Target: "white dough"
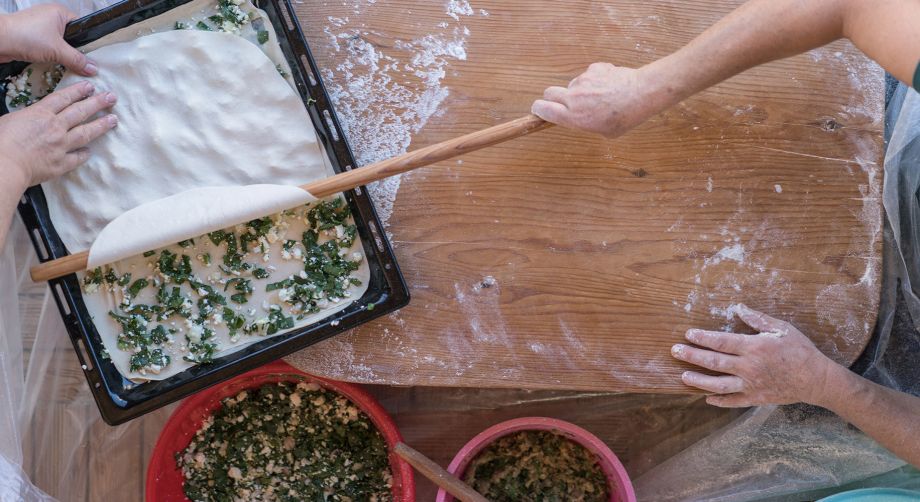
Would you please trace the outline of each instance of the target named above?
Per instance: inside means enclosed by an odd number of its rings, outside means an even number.
[[[88,249],[102,229],[112,220],[138,205],[197,187],[234,186],[268,183],[294,186],[332,175],[302,100],[277,71],[274,63],[259,48],[237,35],[193,30],[176,30],[144,36],[133,41],[104,46],[87,54],[98,63],[99,75],[91,79],[99,92],[114,91],[120,99],[113,111],[120,118],[118,127],[90,146],[91,157],[87,164],[64,176],[43,184],[52,222],[70,252]],[[169,205],[160,217],[164,224],[153,227],[119,228],[124,243],[136,239],[166,243],[166,236],[150,235],[156,229],[169,229],[176,220],[187,216],[187,212],[171,211]],[[97,246],[96,256],[124,256],[121,248],[107,251]],[[59,86],[65,86],[83,79],[67,73]],[[238,221],[227,221],[223,226],[209,220],[207,227],[225,227]]]
[[[315,201],[314,197],[300,188],[291,186],[262,184],[237,187],[208,187],[192,189],[175,195],[145,203],[126,212],[108,224],[100,233],[90,249],[87,268],[91,269],[184,240]]]

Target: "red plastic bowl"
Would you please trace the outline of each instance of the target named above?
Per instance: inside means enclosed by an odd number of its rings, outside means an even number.
[[[528,430],[545,430],[557,433],[581,445],[596,455],[602,470],[607,477],[611,493],[610,502],[636,502],[636,496],[626,470],[613,452],[598,438],[586,430],[571,423],[556,419],[541,417],[525,417],[502,422],[487,429],[470,440],[454,457],[447,470],[461,478],[467,466],[488,445],[499,438],[516,432]],[[453,502],[455,498],[443,490],[439,490],[435,502]]]
[[[303,373],[282,361],[278,361],[256,369],[187,398],[172,414],[161,432],[153,451],[147,472],[146,487],[146,502],[181,502],[188,501],[182,488],[183,477],[176,464],[174,454],[186,448],[205,419],[219,407],[222,399],[233,396],[243,390],[257,388],[266,384],[280,382],[310,382],[315,383],[327,390],[343,395],[360,408],[369,418],[382,435],[390,448],[389,459],[393,475],[393,497],[395,502],[415,502],[415,487],[412,467],[391,450],[402,438],[395,424],[379,403],[368,393],[356,386]]]

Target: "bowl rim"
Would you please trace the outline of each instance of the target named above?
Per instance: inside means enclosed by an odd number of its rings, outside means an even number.
[[[461,477],[467,466],[483,449],[496,440],[507,435],[526,430],[545,430],[558,433],[584,447],[596,455],[611,488],[611,502],[636,502],[635,492],[630,479],[622,463],[609,447],[595,435],[581,427],[566,421],[547,417],[522,417],[497,423],[481,432],[466,443],[456,454],[446,470],[451,473]],[[435,502],[452,502],[457,499],[439,488]]]
[[[396,444],[402,441],[402,437],[395,423],[379,402],[365,390],[355,385],[309,374],[279,360],[247,372],[186,398],[171,415],[161,430],[151,454],[146,475],[145,500],[151,502],[188,501],[181,487],[182,475],[175,463],[176,442],[187,445],[204,420],[214,412],[224,398],[233,396],[242,390],[257,388],[267,384],[284,381],[291,382],[307,381],[315,383],[324,389],[344,396],[366,414],[384,438],[388,447],[388,456],[393,478],[393,496],[395,502],[415,502],[414,474],[411,466],[393,451]]]

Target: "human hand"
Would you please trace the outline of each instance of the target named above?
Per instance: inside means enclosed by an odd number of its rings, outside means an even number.
[[[675,358],[707,369],[726,374],[722,376],[712,376],[690,371],[684,373],[681,380],[686,384],[715,394],[706,398],[708,404],[723,407],[744,407],[771,404],[788,404],[800,402],[820,405],[836,364],[821,353],[810,340],[791,324],[775,319],[741,304],[736,311],[739,318],[761,334],[753,335],[716,332],[693,329],[687,331],[686,339],[704,349],[681,344],[673,345],[671,353]]]
[[[78,16],[60,4],[42,4],[8,15],[0,16],[0,63],[15,60],[31,62],[45,62],[62,64],[65,68],[84,76],[94,76],[97,72],[97,68],[85,55],[65,42],[63,36],[67,23]]]
[[[0,117],[0,157],[3,161],[0,165],[0,179],[9,180],[21,190],[65,173],[85,163],[89,154],[85,147],[91,142],[111,129],[118,123],[114,115],[108,114],[87,123],[83,123],[96,114],[113,106],[117,99],[113,93],[94,94],[94,87],[88,82],[81,82],[56,91],[29,107]]]
[[[547,88],[542,99],[535,100],[531,112],[547,121],[563,126],[595,133],[611,138],[620,136],[666,107],[671,103],[658,103],[659,99],[655,97],[652,82],[648,82],[642,70],[620,67],[605,63],[594,63],[583,73],[571,81],[567,88],[555,86]]]

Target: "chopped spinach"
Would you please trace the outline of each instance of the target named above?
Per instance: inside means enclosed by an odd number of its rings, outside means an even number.
[[[608,481],[599,465],[597,456],[579,444],[551,431],[528,430],[501,437],[489,445],[475,457],[465,471],[464,480],[490,501],[507,502],[522,500],[575,500],[600,502],[610,500]]]
[[[160,272],[171,279],[175,284],[181,284],[186,281],[192,272],[190,258],[186,255],[178,256],[168,250],[162,250],[157,265]]]
[[[131,371],[149,370],[157,374],[162,369],[169,365],[171,360],[169,355],[165,354],[161,348],[151,349],[145,346],[131,356],[129,361]]]
[[[197,432],[184,450],[176,454],[176,463],[184,478],[183,489],[191,501],[238,500],[262,500],[270,492],[272,499],[283,501],[388,501],[392,499],[392,475],[390,470],[386,442],[365,414],[343,397],[309,384],[283,382],[245,391],[224,400],[222,404]]]
[[[137,280],[128,288],[128,292],[132,297],[136,297],[139,292],[144,288],[148,286],[149,282],[146,278],[142,278]]]

